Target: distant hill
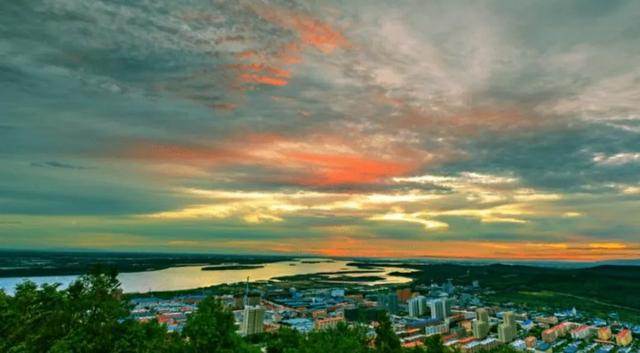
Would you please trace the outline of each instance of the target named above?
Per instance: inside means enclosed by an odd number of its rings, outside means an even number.
[[[429,265],[408,265],[420,271],[402,275],[414,278],[417,284],[441,283],[451,278],[455,284],[469,284],[474,280],[478,280],[483,287],[488,287],[499,292],[515,292],[548,291],[595,299],[604,302],[640,310],[640,267],[634,266],[603,265],[584,268],[563,268],[497,264],[485,265],[433,264]]]
[[[288,260],[292,258],[288,256],[210,254],[136,253],[66,251],[64,252],[31,251],[0,251],[0,277],[54,276],[67,275],[78,275],[87,273],[93,266],[98,265],[114,268],[120,273],[129,272],[137,272],[163,269],[175,266],[203,265],[216,265],[232,263],[243,265],[260,264]]]

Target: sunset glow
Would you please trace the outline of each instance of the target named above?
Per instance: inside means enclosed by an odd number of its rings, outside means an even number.
[[[402,5],[380,1],[347,2],[275,1],[154,2],[118,4],[93,0],[67,0],[23,4],[28,10],[0,13],[0,160],[0,248],[303,254],[341,256],[572,260],[640,259],[640,36],[630,34],[636,28],[640,2],[601,2],[582,3],[488,2],[474,3],[417,1]]]

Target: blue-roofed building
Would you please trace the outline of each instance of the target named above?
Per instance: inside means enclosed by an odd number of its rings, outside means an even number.
[[[551,353],[552,351],[551,345],[543,341],[538,341],[536,345],[535,352],[538,353]]]
[[[601,345],[596,351],[596,353],[608,353],[615,347],[612,345]]]
[[[420,319],[410,318],[405,321],[407,327],[412,328],[423,328],[427,326],[439,324],[443,322],[442,320],[434,319],[428,318],[430,319]]]
[[[284,320],[282,322],[283,324],[292,328],[300,332],[305,333],[311,332],[314,328],[314,321],[306,318],[294,318],[296,319],[292,319]]]
[[[596,318],[593,321],[594,326],[598,326],[598,327],[602,326],[606,326],[607,324],[608,323],[604,320]]]
[[[575,345],[569,345],[564,349],[564,353],[577,353],[578,349],[579,348]]]
[[[531,330],[534,326],[534,324],[532,320],[526,320],[519,322],[520,326],[525,330]]]
[[[524,340],[520,339],[518,339],[510,344],[513,348],[519,351],[525,351],[526,349],[526,344]]]

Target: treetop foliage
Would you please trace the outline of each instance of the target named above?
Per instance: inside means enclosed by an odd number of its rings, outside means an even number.
[[[44,285],[38,288],[34,283],[26,282],[18,285],[13,297],[0,290],[0,353],[260,353],[399,353],[403,352],[428,353],[445,353],[439,336],[433,336],[427,340],[425,346],[404,350],[394,332],[389,317],[383,316],[375,330],[375,337],[365,326],[348,326],[342,323],[336,327],[306,334],[284,327],[276,332],[244,338],[237,335],[234,314],[213,297],[208,297],[200,303],[197,311],[190,315],[181,334],[167,332],[166,327],[153,320],[149,322],[139,322],[129,318],[130,306],[121,296],[120,284],[115,271],[100,269],[82,277],[65,289],[60,289],[58,285]]]

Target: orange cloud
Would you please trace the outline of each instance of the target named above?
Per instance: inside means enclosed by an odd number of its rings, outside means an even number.
[[[241,74],[239,77],[240,80],[245,83],[254,83],[275,86],[284,86],[288,84],[288,81],[280,78],[268,76],[264,76],[253,74]]]
[[[246,50],[237,54],[236,57],[239,59],[248,59],[256,56],[257,54],[258,53],[254,50]]]
[[[304,184],[323,185],[350,184],[368,183],[377,181],[381,179],[393,176],[402,175],[413,169],[413,166],[406,163],[402,163],[371,159],[359,156],[323,154],[298,152],[287,153],[287,157],[294,161],[300,162],[309,167],[313,175],[300,181]]]
[[[290,76],[290,72],[287,70],[263,64],[250,63],[252,64],[232,64],[228,65],[229,68],[241,71],[242,72],[253,72],[259,74],[269,74],[286,78]]]
[[[290,30],[297,34],[303,44],[310,46],[326,54],[334,51],[338,48],[349,48],[350,44],[341,32],[333,28],[328,24],[310,16],[294,10],[273,6],[261,6],[257,5],[252,8],[260,18],[286,29]]]
[[[413,158],[392,161],[385,159],[371,157],[369,151],[359,151],[355,142],[344,140],[338,137],[318,135],[292,139],[276,134],[261,134],[233,135],[212,145],[185,145],[149,142],[136,142],[128,146],[123,155],[123,157],[151,161],[157,163],[172,163],[178,165],[199,165],[204,167],[213,168],[232,165],[259,166],[285,171],[290,177],[289,182],[300,185],[320,185],[363,184],[376,182],[390,177],[403,176],[417,168],[422,162]]]
[[[153,161],[194,163],[195,162],[205,162],[209,163],[226,161],[230,161],[240,156],[232,150],[221,149],[213,147],[191,146],[164,143],[144,142],[137,142],[127,148],[125,155],[131,158]]]
[[[490,259],[551,260],[591,261],[611,259],[630,259],[637,258],[639,254],[637,247],[628,247],[624,249],[608,249],[608,251],[597,251],[583,247],[579,244],[551,243],[537,243],[533,246],[525,246],[518,242],[462,241],[402,240],[404,239],[377,239],[373,240],[369,237],[356,237],[345,235],[332,235],[326,239],[319,239],[315,241],[305,240],[305,248],[312,254],[335,257],[344,256],[381,257],[425,257],[448,258]],[[263,244],[265,248],[270,248],[267,244]],[[274,247],[272,251],[277,251]]]
[[[226,67],[238,72],[238,77],[241,82],[246,83],[253,83],[276,86],[285,86],[288,82],[286,78],[290,77],[290,72],[287,70],[263,64],[255,63],[250,63],[248,64],[231,64]]]
[[[276,56],[276,58],[285,64],[290,65],[298,64],[302,62],[301,53],[301,48],[299,44],[295,42],[291,42],[282,46]]]

